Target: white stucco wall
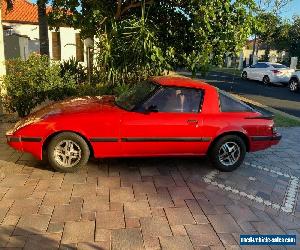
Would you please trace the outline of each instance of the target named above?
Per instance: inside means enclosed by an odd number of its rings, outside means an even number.
[[[75,34],[80,32],[78,31],[80,30],[75,30],[74,28],[66,27],[60,27],[58,31],[60,32],[61,44],[61,60],[67,60],[72,57],[72,56],[76,58],[76,41]],[[30,38],[29,45],[29,52],[38,51],[39,51],[39,29],[38,25],[13,23],[3,22],[3,25],[6,25],[12,27],[13,31],[13,33],[18,33],[16,34],[27,36]],[[52,32],[56,31],[54,30],[49,30],[48,32],[49,42],[49,46],[50,58],[52,58]]]

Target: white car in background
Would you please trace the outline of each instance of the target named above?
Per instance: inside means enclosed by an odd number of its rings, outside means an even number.
[[[262,82],[266,85],[275,84],[282,84],[285,86],[287,86],[292,75],[295,71],[294,69],[291,69],[284,65],[283,64],[267,62],[260,62],[256,64],[255,64],[243,69],[241,76],[244,79],[257,80]]]

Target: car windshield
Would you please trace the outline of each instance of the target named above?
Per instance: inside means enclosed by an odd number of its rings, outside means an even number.
[[[135,85],[128,91],[127,91],[116,98],[116,104],[123,109],[131,111],[132,110],[139,104],[146,99],[152,93],[159,87],[158,85],[150,81],[145,81],[139,83]]]
[[[287,69],[288,67],[284,65],[280,64],[271,64],[272,67],[278,69]]]

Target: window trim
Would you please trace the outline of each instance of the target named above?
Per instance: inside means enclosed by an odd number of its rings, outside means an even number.
[[[182,86],[170,85],[165,86],[158,84],[156,85],[160,86],[157,90],[152,92],[148,98],[141,102],[137,107],[132,110],[135,111],[145,111],[143,107],[142,106],[154,96],[158,92],[163,89],[170,88],[177,88],[193,90],[198,91],[201,93],[202,93],[199,104],[199,108],[198,108],[197,112],[159,112],[157,113],[161,113],[180,114],[198,114],[202,112],[203,104],[204,102],[205,90],[201,88],[195,88]]]

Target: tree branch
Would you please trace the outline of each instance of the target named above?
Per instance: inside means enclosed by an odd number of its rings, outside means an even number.
[[[135,2],[131,1],[130,5],[129,3],[122,11],[121,5],[123,4],[119,4],[121,1],[122,0],[118,0],[118,3],[117,12],[115,16],[117,19],[121,18],[122,15],[128,11],[133,8],[141,7],[142,6],[142,2]],[[153,3],[153,0],[145,0],[145,2],[143,2],[147,5],[148,3],[148,5]]]

